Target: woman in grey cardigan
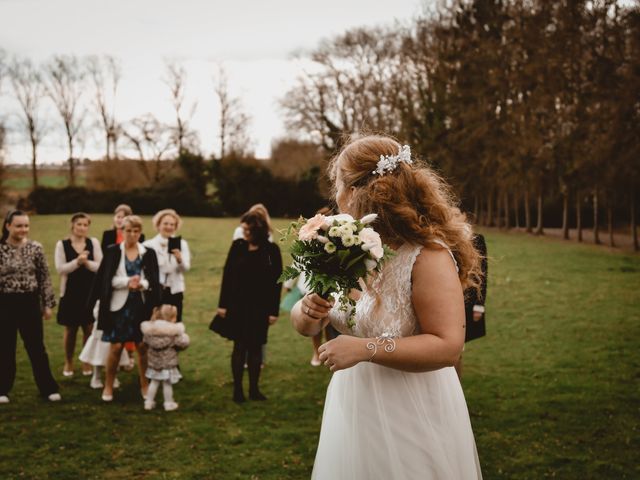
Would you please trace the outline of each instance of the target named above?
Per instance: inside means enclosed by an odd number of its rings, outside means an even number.
[[[177,308],[172,305],[163,305],[155,310],[151,320],[142,322],[141,327],[144,342],[148,347],[148,366],[146,372],[146,376],[150,381],[144,407],[147,411],[155,408],[155,396],[161,382],[163,387],[164,406],[165,412],[177,409],[178,405],[173,398],[173,384],[177,383],[182,377],[178,368],[178,351],[186,349],[189,344],[189,338],[185,331],[184,323],[176,323],[177,317]]]

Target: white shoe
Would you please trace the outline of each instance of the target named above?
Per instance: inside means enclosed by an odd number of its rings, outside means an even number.
[[[120,384],[119,380],[116,378],[114,379],[113,388],[120,388],[121,385]]]
[[[62,398],[60,394],[58,393],[53,393],[48,396],[48,400],[52,402],[56,402],[61,401]]]
[[[0,396],[0,404],[8,404],[10,401],[9,397],[5,395],[1,395],[3,396]]]
[[[165,411],[172,411],[178,409],[179,404],[173,401],[171,402],[164,402],[163,406]]]
[[[91,379],[90,383],[90,387],[93,389],[99,389],[104,387],[104,385],[101,379],[99,378],[95,378],[95,377]]]
[[[63,376],[69,378],[74,376],[74,371],[70,370],[72,371],[63,370]]]
[[[314,355],[311,360],[310,363],[312,366],[316,367],[321,365],[321,362],[318,356]]]
[[[112,402],[113,400],[113,395],[104,394],[104,392],[101,397],[102,401],[105,402]]]
[[[155,408],[156,404],[156,402],[152,400],[145,400],[144,403],[144,409],[147,410],[151,410]]]

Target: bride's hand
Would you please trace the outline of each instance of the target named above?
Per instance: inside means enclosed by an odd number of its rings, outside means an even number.
[[[325,343],[318,348],[319,356],[320,361],[333,372],[351,367],[362,361],[366,361],[370,357],[370,353],[366,347],[367,339],[345,335],[341,335],[336,338]]]
[[[312,294],[308,294],[303,297],[301,301],[301,310],[303,314],[316,320],[321,320],[326,318],[331,310],[333,303],[314,293]]]

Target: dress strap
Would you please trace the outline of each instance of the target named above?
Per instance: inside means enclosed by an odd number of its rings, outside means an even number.
[[[432,243],[435,243],[441,246],[447,250],[453,260],[457,272],[459,272],[459,267],[456,259],[454,255],[451,250],[446,243],[439,239],[431,239]]]

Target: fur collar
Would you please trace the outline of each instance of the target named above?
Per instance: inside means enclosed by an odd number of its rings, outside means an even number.
[[[140,327],[143,334],[155,335],[170,336],[185,334],[185,328],[183,323],[174,323],[164,320],[156,320],[154,321],[145,321],[141,323]]]

